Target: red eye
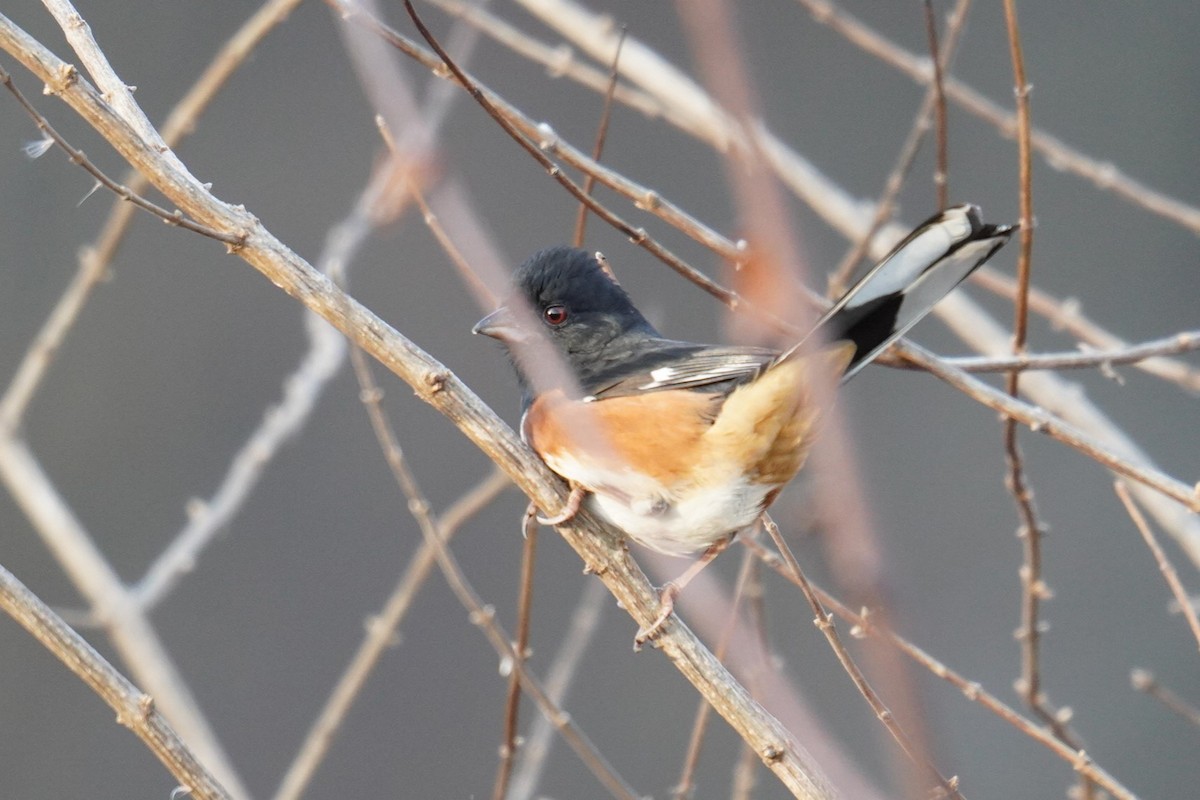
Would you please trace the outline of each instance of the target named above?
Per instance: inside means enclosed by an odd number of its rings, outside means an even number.
[[[543,310],[543,317],[546,322],[553,326],[560,326],[568,319],[568,312],[565,306],[561,305],[552,305]]]

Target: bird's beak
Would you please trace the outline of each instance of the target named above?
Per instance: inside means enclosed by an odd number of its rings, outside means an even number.
[[[507,343],[524,341],[527,337],[524,332],[518,324],[514,314],[507,307],[502,306],[478,322],[472,329],[472,334],[481,334]]]

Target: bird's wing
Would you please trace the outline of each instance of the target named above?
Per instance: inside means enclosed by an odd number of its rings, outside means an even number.
[[[620,365],[595,377],[585,389],[589,401],[641,393],[677,389],[711,388],[717,390],[732,387],[756,377],[776,358],[778,352],[762,348],[738,346],[705,345],[657,339],[646,341]]]

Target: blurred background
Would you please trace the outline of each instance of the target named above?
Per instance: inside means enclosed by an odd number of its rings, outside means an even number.
[[[140,215],[25,416],[22,434],[57,489],[124,582],[135,583],[187,522],[189,502],[209,496],[307,348],[303,309],[218,244]],[[149,618],[252,796],[268,797],[421,537],[375,443],[350,369],[340,370],[301,431],[270,462],[246,503]],[[1021,553],[996,414],[926,374],[875,367],[840,393],[900,630],[929,652],[1016,707]],[[1141,797],[1189,797],[1200,780],[1200,731],[1129,685],[1131,668],[1146,668],[1185,697],[1200,703],[1196,646],[1143,542],[1113,493],[1111,475],[1070,448],[1022,431],[1027,470],[1045,524],[1044,575],[1055,596],[1044,608],[1043,684],[1053,703],[1069,707],[1086,752]],[[351,210],[383,147],[330,8],[308,1],[262,41],[177,152],[220,199],[243,204],[292,249],[314,262],[331,227]],[[1199,5],[1018,4],[1035,126],[1185,204],[1200,204]],[[491,795],[506,684],[491,648],[435,573],[345,721],[306,796],[466,798]],[[854,198],[878,197],[925,89],[855,46],[793,2],[737,4],[737,20],[767,125]],[[1033,282],[1131,343],[1197,328],[1200,275],[1196,233],[1036,157]],[[93,694],[7,617],[0,624],[0,796],[16,798],[166,797],[175,782]],[[11,376],[109,214],[112,197],[56,150],[31,161],[21,147],[40,135],[13,99],[0,96],[0,379]],[[638,792],[665,798],[677,779],[696,704],[695,692],[658,653],[630,651],[635,624],[607,598],[564,707]],[[519,408],[515,381],[494,344],[469,334],[481,310],[416,212],[374,235],[355,260],[350,292],[464,379],[512,424]],[[461,92],[436,140],[439,175],[460,181],[507,265],[570,237],[576,205]],[[253,2],[80,2],[97,39],[152,120],[159,122],[256,6]],[[972,798],[1063,797],[1075,781],[1069,766],[938,679],[913,668],[936,762]],[[894,797],[894,746],[848,680],[795,591],[769,579],[767,613],[783,671],[866,779]],[[665,122],[617,105],[603,160],[732,238],[739,233],[720,155]],[[1200,476],[1200,433],[1195,394],[1126,366],[1119,382],[1088,370],[1067,375],[1167,473],[1191,484]],[[387,411],[433,508],[443,509],[490,471],[488,460],[399,381],[377,368]],[[500,94],[583,150],[590,150],[602,99],[484,36],[470,57],[471,70]],[[673,338],[715,340],[724,335],[720,305],[593,219],[586,246],[603,250],[641,307]],[[992,222],[1018,218],[1017,151],[1011,136],[950,104],[951,200],[979,202]],[[525,499],[510,489],[461,531],[453,549],[479,592],[513,630]],[[576,555],[548,531],[538,550],[530,668],[544,675],[587,583]],[[86,612],[86,603],[8,492],[0,492],[0,562],[57,609]],[[1006,109],[1013,106],[1013,80],[1001,2],[975,2],[951,73]],[[592,4],[683,71],[696,73],[675,5],[609,1]],[[58,129],[112,176],[125,174],[121,159],[8,55],[0,63]],[[921,4],[843,1],[839,7],[921,58],[927,51]],[[811,285],[819,290],[849,244],[797,199],[788,205]],[[781,500],[778,514],[806,570],[830,583],[803,480]],[[567,747],[557,742],[536,795],[563,799],[607,796]],[[697,776],[696,797],[726,796],[739,741],[717,720]],[[722,275],[718,257],[605,191],[599,195],[709,275]],[[897,219],[911,226],[935,211],[928,141],[901,196]],[[3,11],[63,58],[76,60],[43,7],[22,1]],[[489,10],[551,46],[562,38],[516,3],[494,2]],[[916,329],[914,339],[944,354],[968,349],[935,319]],[[1076,340],[1039,319],[1031,327],[1032,351],[1074,350]],[[1197,586],[1196,568],[1162,531],[1159,536],[1187,586]],[[1008,325],[1010,304],[972,285],[964,289]],[[101,628],[83,628],[90,642],[124,668]],[[383,3],[385,18],[415,37],[399,4]],[[787,796],[764,769],[754,797]],[[442,10],[419,6],[438,33],[453,27]],[[400,61],[422,93],[430,78],[415,62]],[[1010,245],[994,264],[1012,275],[1017,248]],[[739,559],[726,556],[714,569],[731,581]]]

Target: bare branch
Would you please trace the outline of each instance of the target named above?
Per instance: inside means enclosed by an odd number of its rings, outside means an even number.
[[[946,57],[939,46],[936,15],[933,6],[932,0],[925,0],[923,5],[927,36],[933,72],[933,81],[930,90],[934,99],[936,142],[936,159],[933,180],[935,186],[937,209],[942,210],[948,206],[949,155],[946,104],[944,85],[944,73],[946,66]],[[962,5],[961,10],[965,11],[966,6]]]
[[[1139,344],[1098,351],[1086,349],[1082,352],[1066,353],[1020,354],[1016,356],[943,358],[944,363],[970,373],[1100,368],[1103,374],[1108,374],[1112,366],[1123,364],[1141,365],[1145,361],[1165,355],[1173,355],[1200,349],[1200,330],[1182,332],[1166,337]]]
[[[605,93],[601,119],[597,130],[591,158],[598,163],[603,152],[611,116],[614,98],[619,79],[619,71],[620,49],[625,37],[625,29],[622,28],[621,38],[614,56],[610,71],[608,87]],[[581,204],[578,210],[573,240],[575,247],[582,247],[585,239],[588,207]],[[595,176],[590,174],[585,177],[582,191],[591,196],[595,183]]]
[[[523,544],[517,608],[517,634],[512,646],[514,658],[523,667],[528,656],[530,627],[532,612],[532,595],[539,526],[536,509],[532,504],[526,508],[523,521]],[[492,796],[493,800],[506,800],[518,747],[518,728],[521,691],[520,670],[515,664],[511,669],[504,711],[504,732],[499,750],[500,756]]]
[[[242,244],[242,237],[213,229],[184,217],[180,211],[170,211],[151,202],[125,186],[108,177],[81,151],[73,147],[26,98],[13,84],[10,74],[0,68],[0,81],[34,121],[37,127],[68,155],[70,161],[84,169],[101,185],[122,199],[160,218],[164,223],[182,228],[225,243],[231,248],[235,249]]]

